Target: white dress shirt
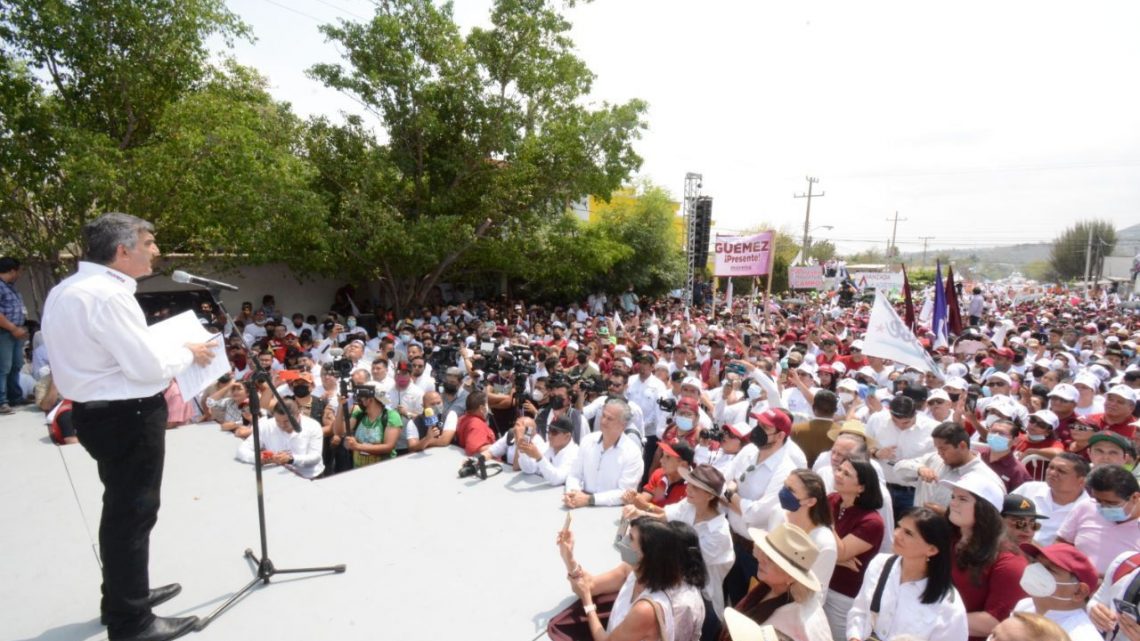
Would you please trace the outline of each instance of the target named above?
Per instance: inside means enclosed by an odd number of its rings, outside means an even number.
[[[918,458],[935,451],[932,432],[937,425],[933,420],[920,414],[916,414],[916,423],[905,430],[900,430],[891,419],[889,413],[886,422],[875,422],[876,429],[872,430],[873,423],[869,422],[867,426],[868,432],[878,443],[878,450],[893,446],[897,447],[893,460],[887,461],[880,459],[885,477],[887,483],[914,487],[918,484],[915,477],[907,478],[896,473],[895,465],[905,460]]]
[[[534,461],[528,456],[517,451],[517,441],[512,437],[508,445],[508,435],[514,432],[512,429],[497,439],[489,448],[490,454],[502,461],[508,466],[513,466],[515,459],[516,453],[518,453],[519,465],[522,471],[523,460],[528,459]],[[544,453],[548,448],[548,444],[537,434],[532,436],[532,441],[538,448],[540,452]]]
[[[974,452],[970,461],[958,467],[948,466],[938,453],[934,452],[917,458],[899,461],[894,468],[895,474],[909,485],[915,483],[917,488],[914,501],[914,506],[922,506],[932,502],[948,509],[952,490],[939,482],[943,480],[957,483],[968,475],[982,476],[1005,494],[1005,485],[999,476]],[[938,480],[934,482],[927,482],[919,479],[918,472],[922,467],[927,467],[934,471]]]
[[[666,427],[664,419],[664,413],[659,411],[657,401],[666,394],[665,384],[651,373],[646,380],[642,381],[639,375],[631,376],[628,380],[626,398],[641,409],[644,428],[642,432],[645,437],[651,436],[662,437]],[[649,429],[655,429],[655,433],[649,433]]]
[[[880,554],[873,558],[869,564],[862,585],[847,619],[846,638],[867,639],[874,631],[877,639],[891,639],[904,634],[931,641],[962,641],[969,636],[966,608],[957,590],[951,587],[949,594],[936,604],[922,604],[922,594],[927,584],[927,579],[901,583],[902,559],[896,559],[884,586],[878,616],[872,615],[870,609],[872,600],[888,555]]]
[[[1036,520],[1042,527],[1036,533],[1033,540],[1039,545],[1045,546],[1054,543],[1061,526],[1070,512],[1076,507],[1093,500],[1086,492],[1081,492],[1076,500],[1067,504],[1058,504],[1054,501],[1052,492],[1047,483],[1043,481],[1029,481],[1020,486],[1012,493],[1021,495],[1033,501],[1038,513],[1050,518]]]
[[[629,438],[619,437],[617,443],[612,447],[604,448],[602,441],[603,433],[596,432],[590,434],[581,441],[580,450],[565,484],[567,492],[581,490],[594,495],[595,505],[620,505],[622,495],[625,490],[636,490],[641,478],[644,467],[641,449]]]
[[[1104,641],[1104,638],[1092,622],[1087,613],[1082,607],[1072,610],[1048,610],[1041,615],[1060,626],[1067,634],[1070,641]],[[1019,601],[1012,611],[1036,614],[1038,613],[1032,598],[1027,597]]]
[[[590,403],[582,408],[581,413],[586,420],[590,422],[590,431],[598,431],[600,428],[600,417],[605,404],[609,400],[608,396],[602,395],[595,399]],[[627,428],[631,427],[637,430],[644,441],[646,433],[643,411],[640,406],[630,401],[628,404],[631,412],[631,418]]]
[[[387,390],[387,396],[389,400],[389,407],[395,409],[402,405],[410,416],[417,416],[423,413],[423,403],[424,391],[411,382],[405,389],[399,389],[393,382],[391,387]]]
[[[308,416],[301,416],[299,420],[301,431],[286,433],[277,426],[275,418],[264,418],[259,420],[260,445],[263,451],[278,452],[290,452],[295,462],[286,466],[304,478],[313,479],[320,475],[324,470],[322,455],[323,433],[320,423]],[[245,463],[254,463],[255,455],[252,435],[241,441],[235,458]]]
[[[1140,571],[1140,565],[1131,562],[1127,567],[1132,569],[1126,572],[1116,581],[1111,581],[1116,575],[1118,569],[1134,555],[1137,551],[1128,551],[1117,556],[1109,565],[1098,589],[1093,595],[1088,604],[1090,610],[1095,604],[1101,604],[1115,612],[1116,609],[1112,599],[1124,599],[1125,592]],[[1105,637],[1105,641],[1129,641],[1127,634],[1117,626],[1115,632],[1108,633]]]
[[[735,561],[735,553],[731,538],[731,530],[726,517],[722,514],[696,524],[696,507],[686,499],[664,507],[666,520],[683,522],[693,527],[698,536],[702,557],[707,568],[708,578],[702,593],[715,606],[717,617],[723,620],[724,605],[723,580]]]
[[[520,470],[525,473],[540,475],[548,484],[553,486],[564,485],[569,474],[579,455],[579,446],[571,440],[567,445],[557,452],[551,447],[546,447],[543,451],[543,456],[537,460],[525,455],[519,456]],[[542,438],[536,435],[536,441]]]
[[[786,447],[782,447],[762,462],[757,464],[759,449],[750,442],[734,458],[732,471],[726,481],[737,483],[736,491],[740,498],[741,513],[728,509],[727,514],[730,525],[737,534],[749,539],[748,527],[757,527],[770,531],[784,519],[777,495],[788,475],[797,467],[788,455]]]
[[[142,310],[134,296],[137,284],[133,278],[103,265],[81,261],[77,272],[51,290],[44,305],[43,330],[54,381],[62,396],[74,402],[144,398],[163,392],[173,378],[193,362],[193,353],[184,346],[159,343],[151,334]]]

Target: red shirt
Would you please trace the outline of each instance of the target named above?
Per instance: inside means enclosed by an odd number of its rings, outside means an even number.
[[[1136,429],[1130,424],[1135,420],[1130,416],[1124,421],[1120,423],[1109,423],[1104,413],[1088,416],[1087,421],[1096,427],[1098,431],[1102,431],[1107,430],[1115,432],[1129,439],[1134,437]]]
[[[833,573],[829,588],[849,597],[857,596],[862,586],[865,573],[870,561],[879,551],[885,531],[885,526],[881,516],[874,510],[868,510],[854,506],[845,509],[840,517],[840,506],[841,498],[838,493],[828,494],[828,502],[835,519],[834,528],[840,540],[850,533],[870,544],[870,549],[856,557],[860,562],[860,568],[858,572],[837,565]]]
[[[685,499],[687,495],[686,484],[683,479],[671,484],[665,475],[664,468],[657,468],[650,476],[648,481],[642,489],[652,495],[651,503],[660,507],[680,502]]]
[[[1059,422],[1058,426],[1053,433],[1055,438],[1059,440],[1064,444],[1066,450],[1072,441],[1072,426],[1077,422],[1078,416],[1074,413],[1066,418],[1059,418]]]
[[[456,440],[468,456],[474,456],[484,447],[494,443],[494,434],[482,416],[466,414],[459,420],[456,430]]]
[[[992,452],[988,447],[979,448],[979,453],[982,459],[1002,480],[1007,493],[1011,493],[1023,483],[1034,480],[1024,464],[1010,453],[996,461],[990,459]]]
[[[981,571],[976,584],[971,578],[970,568],[960,569],[956,563],[957,547],[960,537],[955,535],[951,543],[952,582],[961,596],[967,612],[987,612],[1000,622],[1008,617],[1016,603],[1026,596],[1020,585],[1020,579],[1028,563],[1027,558],[1009,551],[1001,551],[994,562]],[[986,636],[971,636],[968,641],[984,641]]]
[[[824,352],[821,351],[816,357],[816,361],[818,365],[830,365],[834,363],[840,356],[836,354],[829,356]]]
[[[869,364],[868,360],[860,354],[858,361],[855,361],[853,355],[846,355],[838,357],[836,361],[844,364],[849,372],[851,372]]]

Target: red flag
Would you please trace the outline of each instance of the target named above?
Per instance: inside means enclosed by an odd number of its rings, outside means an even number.
[[[916,318],[912,296],[912,292],[908,277],[905,269],[905,265],[901,265],[904,278],[904,282],[903,289],[904,297],[905,315],[904,319],[907,326],[912,332],[916,332]]]
[[[947,304],[949,309],[948,326],[948,330],[952,334],[961,336],[962,330],[962,321],[961,317],[957,291],[955,287],[954,277],[951,265],[948,269],[948,274],[945,288]]]

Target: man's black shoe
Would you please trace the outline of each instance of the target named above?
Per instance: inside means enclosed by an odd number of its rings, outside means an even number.
[[[155,617],[150,625],[133,635],[119,637],[114,635],[110,641],[165,641],[177,638],[194,629],[199,620],[195,615],[190,617],[179,618]]]
[[[179,583],[173,583],[151,590],[148,595],[147,605],[153,607],[165,602],[180,594],[182,588]],[[106,625],[107,621],[105,613],[100,620],[101,624]]]

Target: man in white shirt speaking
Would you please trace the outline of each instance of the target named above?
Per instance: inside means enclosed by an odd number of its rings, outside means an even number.
[[[196,625],[197,617],[173,618],[154,617],[151,608],[179,593],[178,583],[150,590],[148,566],[150,532],[157,520],[164,458],[164,441],[168,410],[163,394],[171,379],[193,363],[206,366],[214,357],[209,344],[164,345],[153,339],[135,295],[136,279],[149,274],[159,252],[150,222],[122,213],[106,213],[83,228],[86,254],[76,273],[52,289],[44,305],[43,331],[54,380],[62,396],[73,401],[73,421],[81,444],[98,463],[98,472],[105,489],[99,535],[103,579],[101,608],[111,641],[127,639],[165,640],[184,634]]]

